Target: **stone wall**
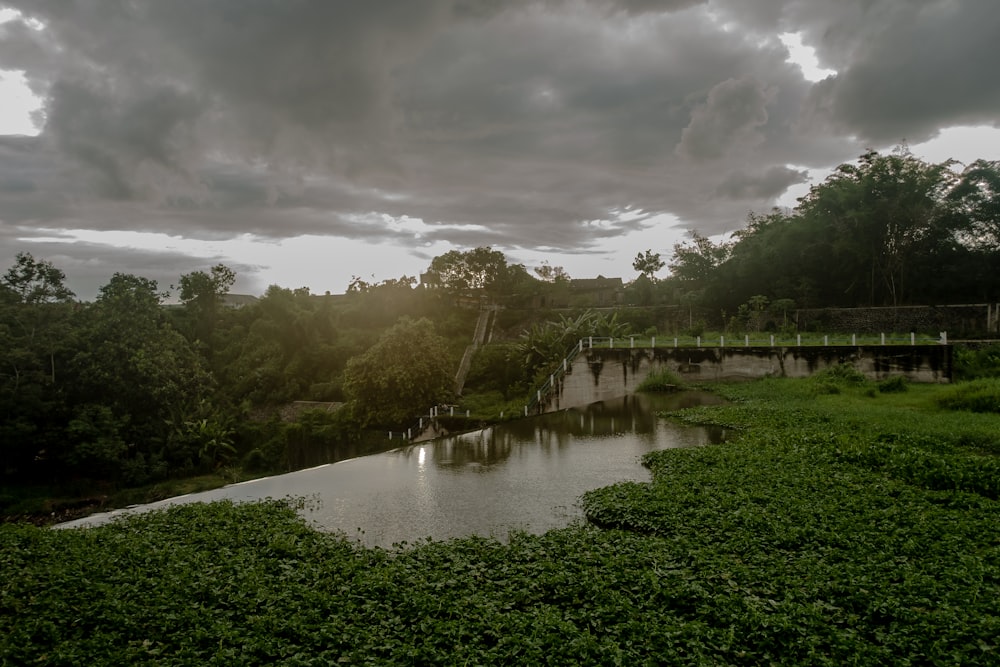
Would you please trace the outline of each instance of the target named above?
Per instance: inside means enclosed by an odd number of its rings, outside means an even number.
[[[795,320],[800,331],[839,332],[851,332],[861,334],[873,334],[885,332],[918,332],[929,333],[948,332],[949,338],[964,336],[1000,333],[998,326],[1000,304],[972,304],[968,305],[876,307],[868,308],[841,308],[805,309],[796,311]]]
[[[952,347],[947,345],[916,345],[912,346],[841,346],[615,349],[587,349],[579,354],[561,378],[556,378],[554,390],[542,398],[536,412],[548,412],[621,397],[635,392],[644,379],[651,373],[668,370],[688,381],[751,379],[769,376],[786,377],[805,377],[823,369],[842,364],[850,364],[870,379],[879,380],[900,374],[915,382],[950,383],[952,368]]]

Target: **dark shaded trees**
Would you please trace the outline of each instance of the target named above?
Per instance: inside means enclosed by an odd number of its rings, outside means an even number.
[[[415,320],[405,316],[395,325],[383,333],[377,342],[363,354],[349,360],[345,374],[344,390],[353,403],[354,410],[364,425],[406,426],[409,420],[429,407],[448,400],[452,397],[452,392],[456,362],[449,353],[447,341],[436,333],[433,322],[425,318]]]
[[[978,302],[1000,298],[1000,282],[996,268],[1000,263],[1000,170],[995,162],[977,161],[959,173],[951,160],[938,164],[925,163],[902,148],[885,155],[869,150],[855,163],[841,165],[824,182],[813,186],[794,211],[774,210],[767,214],[750,213],[745,228],[733,234],[731,241],[716,244],[696,234],[690,242],[675,245],[670,266],[678,300],[732,313],[749,304],[750,297],[763,296],[772,302],[792,300],[799,307],[839,306],[844,307]]]
[[[47,468],[54,452],[63,444],[58,429],[65,421],[66,406],[60,383],[66,359],[72,350],[73,330],[72,322],[76,312],[72,291],[64,286],[64,273],[47,261],[37,260],[29,253],[18,253],[15,263],[0,279],[0,474],[29,474],[32,469]]]

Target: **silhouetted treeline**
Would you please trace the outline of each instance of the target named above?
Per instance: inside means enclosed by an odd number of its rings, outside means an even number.
[[[986,302],[1000,300],[1000,162],[979,160],[962,169],[952,162],[929,164],[900,148],[886,156],[870,150],[855,164],[841,165],[822,183],[811,188],[794,210],[775,210],[767,214],[751,214],[745,227],[720,244],[696,234],[692,241],[676,245],[670,267],[672,276],[661,285],[661,298],[752,318],[754,308],[781,301],[784,308],[847,307]]]

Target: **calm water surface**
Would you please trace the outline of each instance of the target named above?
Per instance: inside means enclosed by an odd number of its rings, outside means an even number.
[[[472,535],[503,537],[512,529],[540,533],[583,517],[576,501],[584,492],[624,480],[646,481],[650,477],[638,460],[643,454],[655,450],[720,442],[725,435],[718,429],[679,426],[657,417],[655,412],[721,401],[715,396],[697,391],[668,395],[636,395],[498,425],[483,430],[277,476],[245,482],[135,508],[87,517],[61,526],[95,525],[125,513],[165,507],[173,504],[228,499],[238,501],[301,495],[313,500],[302,514],[322,530],[342,532],[368,546],[390,547],[398,543]]]

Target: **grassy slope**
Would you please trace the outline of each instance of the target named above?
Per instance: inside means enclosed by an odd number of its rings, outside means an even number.
[[[0,663],[76,664],[349,664],[538,664],[873,664],[999,664],[1000,506],[991,497],[1000,416],[941,412],[933,397],[949,388],[919,387],[891,395],[833,382],[771,380],[719,388],[735,401],[733,405],[685,411],[680,418],[724,424],[740,429],[729,445],[658,453],[648,458],[655,480],[650,484],[621,484],[592,493],[584,499],[589,515],[610,529],[577,526],[540,536],[514,535],[508,545],[480,538],[412,546],[398,553],[361,549],[340,538],[313,532],[280,503],[183,507],[85,531],[50,531],[27,526],[0,526]]]

